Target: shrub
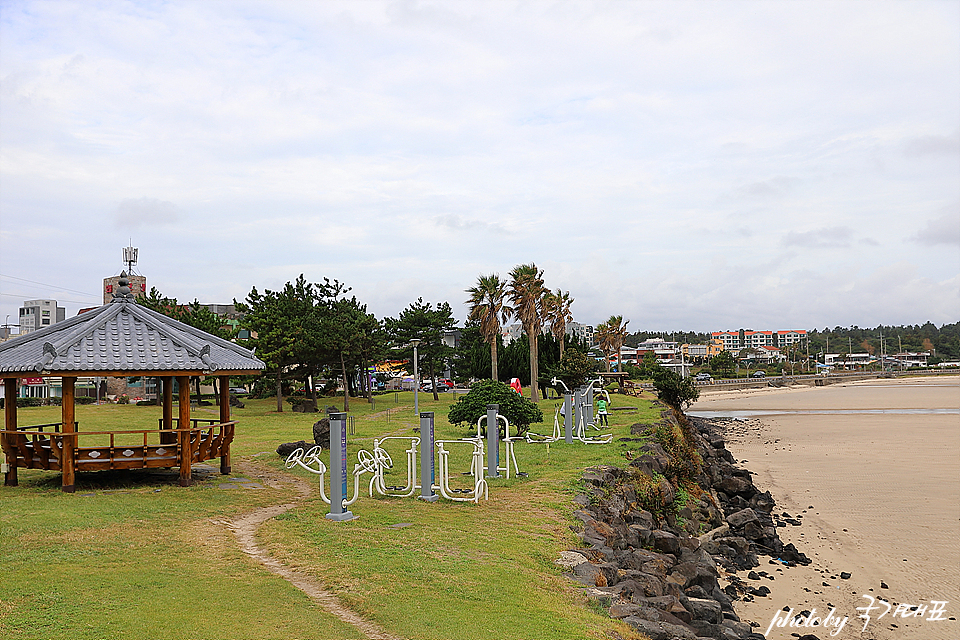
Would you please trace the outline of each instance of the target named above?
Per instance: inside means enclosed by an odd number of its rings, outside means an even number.
[[[96,398],[87,396],[76,396],[75,399],[75,404],[83,405],[92,404],[96,403]]]
[[[480,417],[487,414],[487,405],[495,403],[499,405],[499,413],[507,418],[511,425],[516,426],[520,435],[525,434],[531,424],[543,421],[543,413],[535,403],[519,395],[506,384],[491,380],[482,380],[473,384],[469,393],[459,399],[452,405],[447,418],[451,424],[462,424],[475,425]]]
[[[571,347],[565,350],[564,354],[556,371],[556,377],[562,380],[567,386],[571,390],[583,385],[597,369],[597,362],[577,349]]]
[[[307,398],[304,394],[293,394],[285,397],[285,402],[290,403],[288,404],[294,405],[298,404]]]
[[[128,395],[124,394],[119,396],[116,399],[116,404],[128,404],[130,403],[130,399]]]
[[[653,374],[653,383],[661,401],[677,410],[682,411],[696,400],[700,393],[690,377],[685,378],[673,371],[660,366]]]

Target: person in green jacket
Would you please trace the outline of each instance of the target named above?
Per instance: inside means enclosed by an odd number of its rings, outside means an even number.
[[[597,399],[597,408],[598,424],[608,426],[607,401],[603,398]]]

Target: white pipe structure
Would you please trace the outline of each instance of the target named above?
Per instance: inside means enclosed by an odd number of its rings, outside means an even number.
[[[514,450],[514,442],[520,439],[519,434],[515,437],[511,438],[509,431],[510,425],[508,419],[501,414],[497,414],[497,424],[503,423],[505,436],[501,441],[505,443],[506,467],[498,467],[497,471],[505,471],[508,479],[511,477],[511,471],[510,464],[512,460],[515,475],[520,476],[520,474]],[[477,422],[478,434],[478,439],[480,434],[481,423],[487,421],[487,415],[481,415]]]
[[[554,419],[554,427],[552,436],[548,436],[528,431],[526,435],[526,442],[533,444],[549,444],[563,439],[562,430],[559,419],[563,406],[563,404],[557,406]],[[566,393],[570,395],[570,390],[564,382],[558,378],[555,377],[550,381],[556,390],[560,384]]]
[[[322,500],[329,505],[330,501],[324,490],[324,476],[327,470],[326,466],[320,458],[322,447],[314,446],[305,453],[303,448],[298,448],[287,457],[285,464],[288,469],[299,466],[316,475],[320,475],[319,484],[319,491]],[[360,477],[367,472],[374,473],[376,465],[374,456],[369,451],[359,450],[358,455],[359,463],[354,466],[354,497],[344,502],[344,507],[354,504],[359,496]]]
[[[571,393],[568,387],[567,386],[561,379],[555,377],[551,380],[551,384],[556,388],[558,384],[562,385],[566,393]]]
[[[602,434],[594,437],[589,437],[585,435],[585,430],[582,421],[577,427],[577,429],[574,438],[586,444],[607,444],[613,441],[613,433]]]
[[[553,436],[548,436],[528,431],[526,435],[526,441],[531,444],[547,444],[556,442],[563,439],[562,430],[559,420],[563,406],[562,404],[556,406],[554,421]]]
[[[484,453],[482,443],[471,438],[458,440],[442,440],[436,441],[438,460],[438,488],[441,495],[448,500],[479,503],[480,497],[488,500],[488,487],[484,475]],[[474,477],[474,489],[450,489],[449,484],[449,453],[445,445],[463,445],[468,444],[473,446],[470,474]],[[466,497],[455,497],[455,493]]]
[[[591,409],[594,393],[595,395],[594,384],[597,382],[603,383],[601,379],[589,381],[585,392],[581,398],[581,406],[574,411],[578,418],[574,437],[585,444],[607,444],[613,441],[613,433],[604,434],[594,437],[590,437],[586,435],[587,427],[591,427],[595,430],[600,431],[600,428],[593,422],[587,420],[587,397],[589,399]],[[608,392],[601,387],[601,391],[605,394]],[[609,395],[607,397],[609,403]]]
[[[417,447],[420,443],[420,437],[398,436],[390,436],[380,439],[375,439],[373,455],[374,461],[374,470],[369,489],[371,498],[375,489],[380,495],[392,497],[408,497],[414,494],[420,486],[415,481]],[[387,440],[409,440],[411,446],[406,451],[407,465],[406,486],[385,486],[384,472],[393,468],[393,462],[388,452],[382,447]],[[400,493],[389,493],[389,491],[397,491]]]

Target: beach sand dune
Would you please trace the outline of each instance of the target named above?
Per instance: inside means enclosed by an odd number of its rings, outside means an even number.
[[[740,616],[760,623],[764,633],[774,615],[785,607],[824,616],[832,609],[849,619],[843,631],[831,637],[827,629],[771,628],[767,640],[794,638],[811,632],[818,637],[937,640],[960,640],[960,484],[960,377],[870,381],[814,388],[773,389],[769,391],[705,393],[689,412],[750,412],[728,430],[728,449],[753,475],[758,489],[770,491],[777,503],[776,513],[786,512],[804,524],[779,528],[781,539],[794,544],[814,561],[811,566],[778,569],[773,565],[759,566],[776,578],[760,580],[773,591],[769,597],[736,605]],[[888,600],[893,607],[881,618],[885,605],[869,613],[871,621],[859,617],[871,602],[866,596]],[[893,616],[901,603],[929,607],[924,616]],[[944,620],[931,620],[932,601],[946,601]],[[850,579],[840,578],[840,572],[850,572]]]

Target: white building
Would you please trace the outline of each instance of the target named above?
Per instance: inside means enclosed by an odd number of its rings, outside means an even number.
[[[666,341],[660,338],[649,338],[638,344],[636,348],[636,358],[641,359],[648,353],[653,353],[656,358],[659,362],[664,363],[679,358],[680,353],[679,348],[679,343],[674,341]]]
[[[27,300],[19,311],[19,333],[22,335],[65,320],[65,309],[58,306],[56,300]]]
[[[575,340],[584,341],[587,346],[591,347],[595,345],[595,327],[591,325],[585,325],[574,321],[566,325],[565,333]]]

